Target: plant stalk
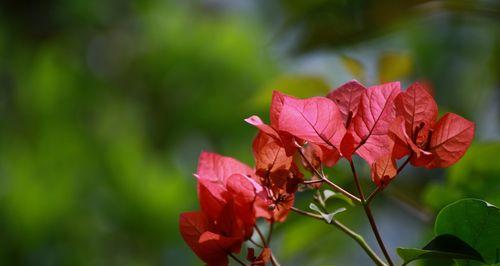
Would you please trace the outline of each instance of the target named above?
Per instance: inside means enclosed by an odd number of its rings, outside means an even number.
[[[315,219],[324,221],[325,223],[333,225],[346,234],[358,243],[358,244],[366,253],[373,261],[376,265],[381,266],[387,266],[387,264],[383,261],[378,256],[368,244],[363,237],[352,230],[345,225],[338,221],[333,218],[330,224],[325,220],[320,215],[301,210],[292,206],[291,210],[301,215],[304,215]]]
[[[362,205],[366,215],[368,219],[372,230],[374,234],[378,244],[384,255],[389,265],[392,266],[394,265],[390,257],[384,244],[380,234],[369,205],[368,205],[363,193],[363,192],[353,163],[351,159],[349,162],[353,175],[356,186],[358,190]]]
[[[247,266],[247,264],[246,264],[234,255],[231,253],[229,253],[229,256],[233,259],[239,264],[245,266]]]
[[[321,180],[321,181],[326,183],[335,190],[343,194],[352,200],[356,203],[361,203],[361,200],[357,197],[353,195],[341,187],[337,185],[331,181],[318,171],[306,157],[303,152],[301,147],[296,148],[299,152],[299,153],[304,160],[308,165]]]
[[[257,225],[254,226],[264,246],[264,248],[268,248],[269,246],[270,241],[272,232],[273,223],[271,223],[270,231],[268,236],[267,239],[266,241],[266,239],[262,233]],[[275,266],[280,266],[279,262],[277,260],[272,252],[271,253],[271,258],[270,260],[272,265]]]

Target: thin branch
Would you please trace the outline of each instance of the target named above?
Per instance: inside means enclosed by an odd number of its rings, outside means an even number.
[[[367,254],[375,263],[376,265],[381,266],[386,266],[386,263],[380,259],[377,255],[364,239],[363,237],[355,232],[354,231],[338,221],[334,219],[329,223],[320,215],[312,213],[293,207],[292,206],[291,210],[301,215],[307,216],[315,219],[324,221],[325,223],[333,225],[346,234],[358,243],[361,247]]]
[[[366,200],[366,204],[368,204],[369,205],[376,195],[383,190],[383,187],[377,187],[368,197]],[[403,163],[400,167],[398,167],[396,176],[401,172],[410,161],[410,160],[414,153],[412,152]]]
[[[267,243],[268,247],[270,244],[272,235],[274,226],[274,221],[271,221],[270,224],[269,230],[266,243]],[[277,260],[271,250],[271,264],[274,266],[280,266],[279,262]]]
[[[234,255],[232,253],[228,253],[230,254],[228,255],[241,265],[246,266],[248,265],[246,264]]]
[[[270,239],[270,235],[268,235],[268,241],[266,241],[266,239],[263,234],[260,230],[258,226],[256,224],[254,227],[256,230],[264,246],[263,248],[267,248],[269,244]],[[271,264],[274,266],[280,266],[280,265],[277,261],[273,254],[271,252]],[[271,230],[270,228],[270,234],[272,231]],[[272,224],[271,225],[272,227]]]
[[[301,147],[298,147],[298,149],[299,153],[304,160],[313,171],[321,180],[329,185],[335,190],[343,194],[348,197],[352,200],[357,203],[361,203],[361,200],[347,191],[342,188],[331,181],[318,171],[306,157],[303,152]]]
[[[293,211],[299,214],[313,218],[320,220],[324,220],[322,216],[318,214],[313,213],[302,210],[292,206],[291,209]]]
[[[274,266],[281,266],[279,262],[277,260],[273,253],[271,253],[271,264]]]
[[[267,244],[269,245],[271,241],[272,233],[273,233],[274,221],[272,221],[270,222],[269,231],[267,237]]]
[[[354,180],[362,203],[364,204],[364,194],[359,181],[355,167],[352,160],[349,160],[350,165]]]
[[[409,162],[413,155],[413,152],[412,152],[403,163],[399,168],[398,166],[397,173],[398,175],[405,167]]]
[[[383,187],[379,186],[367,197],[367,198],[365,202],[365,204],[369,205],[373,199],[379,192],[383,190]]]
[[[264,236],[257,225],[254,226],[254,227],[256,230],[261,240],[263,245],[265,246],[263,247],[268,247],[268,245]]]
[[[365,199],[362,188],[361,187],[354,164],[353,163],[351,159],[349,162],[353,174],[354,180],[360,196],[363,207],[363,208],[368,219],[373,232],[380,247],[387,261],[390,266],[394,265],[390,257],[384,244],[371,211],[370,207]]]
[[[378,230],[377,226],[372,214],[371,209],[369,205],[363,205],[366,214],[369,220],[371,226],[378,243],[384,255],[388,262],[390,266],[394,265],[387,251],[380,234]]]
[[[254,245],[260,248],[264,248],[265,247],[251,239],[247,240],[252,243]]]
[[[321,183],[325,181],[322,179],[318,179],[320,180],[306,180],[301,183],[306,184],[310,184]]]

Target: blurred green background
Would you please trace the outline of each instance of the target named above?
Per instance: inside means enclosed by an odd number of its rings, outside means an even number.
[[[463,197],[478,197],[500,206],[500,92],[500,5],[498,1],[401,1],[321,0],[307,1],[225,0],[173,1],[157,0],[65,1],[0,1],[0,265],[201,265],[179,236],[177,220],[180,212],[198,208],[193,172],[201,149],[210,150],[251,163],[251,142],[257,130],[242,121],[255,113],[267,119],[271,92],[276,89],[302,97],[325,94],[328,90],[354,78],[368,85],[399,79],[406,86],[418,78],[432,83],[441,114],[451,110],[477,123],[475,142],[462,161],[447,170],[430,171],[408,168],[375,203],[374,211],[384,238],[392,253],[399,246],[420,246],[430,240],[435,212],[448,203]],[[287,223],[277,226],[273,246],[283,265],[369,265],[369,259],[352,240],[324,224],[291,214]],[[366,219],[357,208],[339,215],[339,219],[352,225],[374,244]],[[346,166],[342,163],[333,170],[339,183],[350,186]],[[306,208],[310,194],[299,195],[297,205]],[[363,172],[365,188],[372,188],[365,165]]]

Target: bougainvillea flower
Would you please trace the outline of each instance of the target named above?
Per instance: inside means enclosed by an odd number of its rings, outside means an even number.
[[[295,142],[303,142],[279,127],[279,121],[283,108],[285,100],[287,96],[278,91],[274,91],[270,111],[270,125],[265,124],[259,117],[255,115],[245,119],[246,122],[257,127],[260,131],[254,140],[253,145],[253,151],[256,167],[257,182],[263,186],[268,198],[258,197],[256,201],[257,211],[257,217],[263,217],[270,221],[283,222],[289,212],[294,200],[294,195],[293,195],[304,178],[293,161],[293,157],[297,149]]]
[[[180,214],[179,225],[180,232],[183,238],[196,255],[208,265],[228,265],[228,261],[227,254],[240,248],[242,242],[241,238],[235,237],[225,237],[210,231],[214,230],[213,224],[203,212],[188,212]]]
[[[304,154],[306,158],[311,164],[311,165],[317,169],[318,169],[322,163],[328,167],[331,167],[337,163],[341,156],[339,151],[336,149],[323,146],[312,143],[308,143],[304,149]],[[307,163],[303,161],[303,166],[311,171],[315,171],[312,169],[308,169],[311,167]]]
[[[259,198],[256,204],[261,207],[258,216],[262,215],[265,219],[282,222],[285,219],[293,202],[293,194],[297,189],[298,183],[302,182],[302,176],[298,171],[292,156],[287,155],[284,148],[279,141],[267,134],[261,131],[254,140],[253,145],[253,150],[256,167],[256,173],[259,178],[257,180],[264,188],[267,194],[267,201],[263,201]]]
[[[267,247],[266,247],[261,250],[261,252],[259,256],[255,256],[255,252],[253,248],[248,248],[247,256],[247,260],[251,262],[251,266],[265,266],[267,262],[269,262],[271,258],[272,252],[271,254],[271,249]]]
[[[357,113],[360,100],[363,93],[366,89],[362,84],[355,80],[352,80],[346,83],[345,83],[336,89],[330,92],[326,97],[334,101],[337,105],[341,114],[345,127],[348,128],[350,123],[352,119]]]
[[[397,168],[396,163],[394,159],[390,153],[379,158],[372,164],[371,169],[371,176],[372,180],[377,186],[381,187],[385,187],[397,174]]]
[[[251,237],[256,220],[259,206],[256,202],[258,197],[262,197],[264,190],[253,178],[254,172],[252,168],[232,158],[219,155],[214,153],[202,152],[199,158],[198,170],[195,175],[198,181],[198,194],[201,212],[182,214],[180,218],[180,230],[184,239],[197,255],[209,265],[227,265],[227,254],[239,252],[243,242]]]
[[[195,175],[198,180],[198,194],[201,210],[207,214],[212,220],[216,219],[224,206],[232,196],[227,190],[228,179],[231,177],[236,178],[235,174],[243,175],[247,180],[247,182],[251,182],[249,177],[253,176],[253,169],[246,165],[232,158],[219,155],[214,153],[202,152],[199,158],[198,165],[198,169]],[[239,179],[240,182],[245,179]]]
[[[371,165],[380,157],[390,152],[389,147],[390,140],[387,134],[390,125],[396,117],[394,104],[394,100],[401,90],[399,81],[370,87],[362,92],[357,114],[353,118],[345,135],[341,145],[342,155],[349,159],[352,153],[356,153]]]
[[[438,114],[437,105],[433,98],[422,84],[414,83],[404,92],[399,95],[395,100],[397,117],[394,121],[390,128],[390,135],[394,141],[393,157],[400,158],[411,153],[410,163],[415,166],[422,166],[428,168],[442,168],[451,166],[461,158],[470,145],[474,136],[474,131],[475,127],[474,123],[452,113],[446,113],[436,124],[437,112]]]
[[[285,95],[278,91],[274,91],[273,93],[271,105],[270,110],[270,125],[265,124],[260,117],[254,115],[244,120],[248,123],[255,126],[261,131],[266,134],[274,138],[285,150],[288,156],[292,156],[295,152],[296,148],[294,144],[295,140],[294,140],[293,136],[286,132],[280,130],[279,125],[279,118],[281,111],[283,107],[283,103]]]
[[[255,167],[256,173],[260,176],[267,175],[265,174],[280,171],[288,171],[290,168],[293,161],[293,157],[287,155],[283,146],[277,140],[266,134],[262,132],[259,132],[253,142],[253,153],[255,161]]]
[[[345,128],[343,124],[341,114],[336,104],[328,98],[322,97],[315,97],[304,99],[299,99],[288,95],[284,95],[282,109],[279,118],[279,129],[307,142],[332,148],[338,148],[340,144],[341,140],[345,133]]]

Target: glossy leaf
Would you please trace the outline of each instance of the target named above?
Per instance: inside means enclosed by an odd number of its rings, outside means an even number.
[[[478,251],[488,264],[498,263],[498,253],[500,249],[500,209],[484,201],[476,199],[464,199],[453,203],[443,208],[437,216],[435,224],[435,233],[439,235],[442,234],[451,234],[461,239],[467,243],[473,248]]]
[[[445,259],[454,259],[467,260],[484,261],[481,255],[473,248],[468,244],[456,236],[446,234],[437,236],[422,249],[410,248],[398,248],[397,251],[398,255],[403,259],[405,265],[415,260],[426,259],[440,260]]]

